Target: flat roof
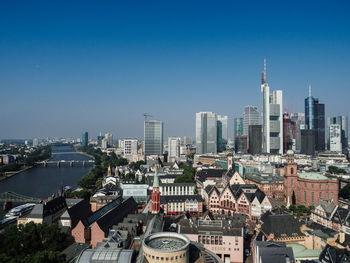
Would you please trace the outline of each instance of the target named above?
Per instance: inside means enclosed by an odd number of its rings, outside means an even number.
[[[300,172],[302,173],[298,173],[298,177],[302,179],[315,180],[334,180],[334,179],[326,177],[324,174],[315,172]]]

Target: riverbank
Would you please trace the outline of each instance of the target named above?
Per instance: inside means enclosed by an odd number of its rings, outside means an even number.
[[[88,154],[84,152],[79,151],[75,151],[78,153],[90,158],[94,160],[95,160],[94,156]]]
[[[35,166],[27,166],[22,169],[17,171],[11,172],[7,172],[7,174],[4,174],[6,175],[0,177],[0,182],[9,178],[15,175],[25,171],[34,167]]]

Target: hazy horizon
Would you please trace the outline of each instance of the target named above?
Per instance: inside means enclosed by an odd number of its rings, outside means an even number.
[[[155,1],[111,2],[99,4],[84,1],[66,2],[37,1],[33,2],[8,1],[0,3],[0,79],[1,95],[0,139],[62,137],[79,138],[82,131],[88,131],[90,137],[95,138],[99,132],[113,134],[114,138],[143,137],[143,114],[147,113],[164,122],[164,137],[175,136],[195,136],[195,112],[210,111],[229,116],[229,138],[233,138],[233,118],[241,116],[245,105],[255,105],[261,111],[260,79],[263,68],[263,59],[267,58],[267,80],[271,90],[283,90],[286,109],[290,112],[304,112],[304,101],[308,93],[308,85],[312,84],[312,94],[325,104],[326,116],[350,115],[347,105],[350,94],[350,17],[348,13],[350,5],[349,1],[271,1],[267,3],[259,1],[216,1]]]

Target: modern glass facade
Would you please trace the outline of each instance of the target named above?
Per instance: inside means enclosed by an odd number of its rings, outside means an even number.
[[[84,147],[88,146],[88,132],[82,132],[81,146],[82,145]]]
[[[217,141],[218,151],[220,151],[220,152],[225,150],[228,140],[228,117],[226,116],[222,116],[218,115],[217,118]]]
[[[238,136],[242,136],[243,134],[243,118],[234,118],[234,137]]]
[[[211,153],[217,153],[217,116],[215,113],[211,112],[198,112],[200,113],[196,113],[196,154]]]
[[[151,120],[144,122],[144,152],[146,157],[150,155],[162,155],[163,153],[163,122],[159,121]]]

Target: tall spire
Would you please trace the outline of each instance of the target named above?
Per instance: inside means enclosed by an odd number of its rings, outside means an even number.
[[[262,80],[261,78],[262,85],[266,83],[266,59],[264,59],[264,71],[262,73]]]
[[[309,97],[311,97],[311,84],[309,84]]]
[[[155,187],[159,187],[159,181],[158,177],[157,168],[156,168],[154,177],[153,188]]]

